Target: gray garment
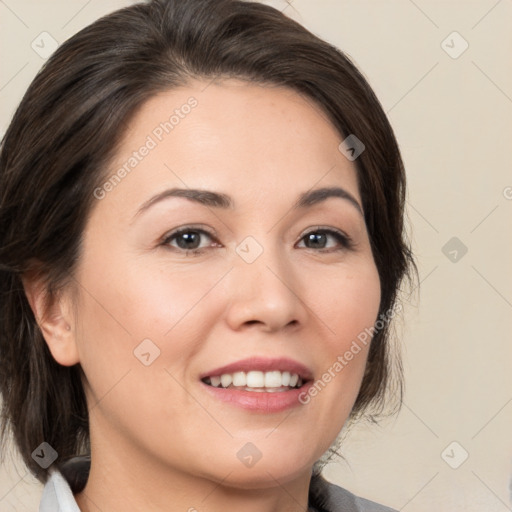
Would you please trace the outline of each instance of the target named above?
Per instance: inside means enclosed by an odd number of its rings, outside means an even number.
[[[396,510],[357,496],[343,488],[329,482],[320,476],[312,476],[309,493],[310,506],[317,512],[397,512]]]
[[[38,512],[81,512],[72,493],[79,492],[84,486],[88,476],[89,465],[89,459],[82,457],[78,457],[68,462],[60,471],[56,469],[50,469],[50,476],[45,485]],[[322,476],[312,476],[309,493],[309,507],[317,512],[398,512],[395,510],[356,496],[348,491],[327,481]],[[73,485],[73,490],[69,484]]]

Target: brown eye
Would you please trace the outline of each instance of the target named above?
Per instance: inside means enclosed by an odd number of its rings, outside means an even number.
[[[194,252],[199,253],[204,249],[212,245],[213,236],[205,230],[187,227],[189,228],[183,228],[172,233],[165,237],[161,245],[165,246],[169,246],[174,249]],[[205,239],[210,240],[210,244],[208,244],[201,246]]]
[[[326,249],[341,250],[340,248],[336,249],[336,242],[343,249],[351,248],[352,244],[350,238],[340,232],[329,229],[319,229],[312,231],[303,236],[301,240],[304,240],[306,248],[322,250]],[[328,248],[329,239],[335,239],[334,248],[332,245]]]

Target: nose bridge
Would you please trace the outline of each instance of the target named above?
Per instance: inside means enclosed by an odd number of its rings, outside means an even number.
[[[305,313],[303,304],[295,289],[299,286],[295,279],[293,269],[287,261],[282,247],[277,242],[272,242],[273,237],[267,234],[263,237],[248,236],[238,244],[234,263],[232,299],[230,311],[228,316],[234,327],[250,322],[259,322],[269,329],[275,329],[286,326],[290,323],[303,322]]]

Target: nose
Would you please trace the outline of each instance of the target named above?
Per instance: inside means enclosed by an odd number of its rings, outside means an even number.
[[[266,248],[256,260],[250,263],[237,255],[235,259],[235,267],[229,274],[228,292],[229,296],[228,302],[227,321],[231,329],[238,331],[252,326],[264,332],[275,332],[284,328],[295,329],[305,324],[309,312],[305,301],[304,290],[301,285],[304,279],[300,280],[296,272],[280,251]]]

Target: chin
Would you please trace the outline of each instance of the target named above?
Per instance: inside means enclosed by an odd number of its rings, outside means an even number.
[[[285,484],[302,476],[310,476],[314,461],[309,461],[301,466],[298,466],[285,460],[280,460],[267,463],[260,462],[251,468],[241,467],[234,468],[227,478],[225,474],[221,478],[223,485],[240,489],[251,489],[258,490]]]
[[[227,455],[220,455],[217,464],[211,453],[207,471],[203,476],[208,479],[230,487],[242,489],[261,489],[285,484],[302,476],[310,475],[314,464],[323,454],[322,450],[313,448],[307,450],[304,444],[296,443],[288,448],[285,443],[281,442],[278,448],[274,446],[261,447],[261,451],[257,452],[253,445],[248,443],[235,452],[236,456],[229,461]],[[212,467],[216,469],[213,475],[211,471]]]

